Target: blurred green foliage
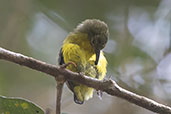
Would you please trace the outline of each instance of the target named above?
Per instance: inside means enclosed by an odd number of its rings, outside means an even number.
[[[3,114],[12,114],[10,113],[15,114],[44,114],[44,111],[40,108],[31,102],[20,98],[12,98],[1,96],[0,97],[0,113]]]

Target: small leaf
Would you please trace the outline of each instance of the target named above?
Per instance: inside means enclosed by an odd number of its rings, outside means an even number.
[[[44,111],[38,106],[30,101],[26,100],[22,98],[9,97],[1,96],[0,97],[0,114],[44,114]]]

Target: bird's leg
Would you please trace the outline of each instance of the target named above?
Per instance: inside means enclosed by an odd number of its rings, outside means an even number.
[[[69,61],[71,62],[69,62],[65,64],[60,65],[60,68],[64,69],[65,68],[70,65],[72,65],[76,68],[77,68],[79,72],[78,72],[80,76],[84,76],[85,75],[82,71],[81,73],[81,69],[79,69],[75,62]]]
[[[102,98],[103,92],[100,90],[96,90],[96,92],[100,100],[102,100]],[[97,80],[99,77],[100,76],[96,76]]]
[[[101,101],[102,99],[103,92],[100,90],[96,90],[98,96]]]
[[[84,76],[86,74],[83,72],[78,72],[80,76]]]
[[[107,80],[111,80],[112,75],[110,75]]]
[[[103,93],[101,90],[96,90],[98,96],[101,101]],[[111,80],[111,74],[107,79],[103,79],[103,81],[110,80]]]
[[[81,64],[80,64],[76,66],[77,72],[80,76],[84,76],[85,74],[84,70],[85,71],[86,70],[84,66]]]
[[[70,65],[74,65],[74,67],[77,67],[76,63],[75,63],[71,61],[65,64],[60,65],[60,68],[65,68]]]
[[[102,98],[103,92],[100,90],[96,90],[96,92],[100,100],[102,100]],[[97,73],[95,78],[98,79],[99,79],[99,74],[97,68],[98,67],[94,67],[95,71],[96,69],[96,73]]]

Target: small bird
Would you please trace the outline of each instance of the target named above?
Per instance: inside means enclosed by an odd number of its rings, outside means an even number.
[[[88,76],[99,79],[99,80],[103,80],[106,74],[107,61],[104,55],[102,50],[105,46],[108,40],[109,33],[108,26],[104,22],[97,19],[87,19],[80,24],[75,28],[73,32],[69,33],[69,34],[64,41],[62,47],[60,51],[58,61],[60,66],[61,65],[66,64],[70,62],[72,62],[76,65],[68,65],[66,68],[74,72],[82,73]],[[74,99],[75,103],[79,104],[83,104],[85,100],[88,100],[93,97],[93,91],[94,89],[82,84],[77,83],[72,81],[67,81],[67,85],[69,89],[73,92],[74,96]]]

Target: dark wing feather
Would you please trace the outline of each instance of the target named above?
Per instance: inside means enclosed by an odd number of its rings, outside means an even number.
[[[62,48],[61,48],[59,53],[58,64],[60,65],[65,64],[63,55]]]

